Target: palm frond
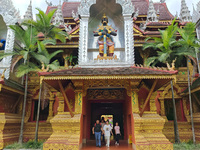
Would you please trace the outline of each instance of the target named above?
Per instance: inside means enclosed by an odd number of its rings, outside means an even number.
[[[22,64],[17,67],[16,77],[17,75],[17,77],[21,77],[28,73],[32,71],[39,71],[40,70],[36,64],[35,66],[35,64],[30,62],[27,66],[27,64]]]

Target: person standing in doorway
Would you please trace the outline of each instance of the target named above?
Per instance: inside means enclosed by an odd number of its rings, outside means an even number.
[[[102,118],[101,122],[101,126],[103,130],[105,123],[104,118]],[[102,132],[102,141],[105,145],[105,137],[103,131]]]
[[[106,121],[106,124],[104,126],[103,131],[105,138],[106,142],[106,146],[109,147],[110,143],[110,138],[111,134],[110,136],[111,133],[113,135],[112,131],[112,127],[110,126],[108,121]]]
[[[93,134],[95,134],[96,146],[97,147],[101,147],[101,136],[102,128],[100,123],[99,120],[96,120],[96,122],[93,128],[92,129]]]
[[[118,122],[116,122],[116,126],[114,127],[115,133],[115,141],[116,139],[115,145],[119,145],[119,139],[121,135],[120,129],[120,125],[119,127]]]

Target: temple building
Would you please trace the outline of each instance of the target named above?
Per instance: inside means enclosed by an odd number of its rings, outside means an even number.
[[[65,43],[57,41],[57,45],[47,45],[48,52],[63,50],[64,52],[56,57],[65,69],[52,72],[33,72],[29,74],[28,83],[28,97],[26,107],[23,141],[34,139],[40,83],[44,84],[39,120],[39,139],[45,139],[46,141],[43,146],[43,150],[73,150],[80,149],[91,140],[94,140],[92,129],[96,119],[109,118],[112,124],[118,122],[121,128],[122,138],[126,142],[132,144],[133,150],[172,150],[174,139],[174,123],[173,112],[172,93],[170,81],[173,81],[173,91],[175,99],[179,132],[181,142],[186,142],[192,140],[192,132],[190,118],[189,103],[187,92],[183,93],[187,88],[187,72],[186,61],[176,70],[167,67],[160,63],[155,67],[147,67],[144,63],[147,58],[155,55],[155,51],[152,49],[143,50],[143,45],[147,37],[160,37],[160,30],[164,30],[172,23],[173,18],[180,28],[184,27],[188,22],[193,21],[197,22],[195,15],[200,17],[199,10],[191,16],[185,0],[181,0],[181,7],[180,16],[173,16],[168,9],[164,0],[155,3],[151,0],[82,0],[77,2],[64,0],[64,3],[60,0],[58,6],[54,6],[49,1],[46,11],[47,15],[52,10],[57,9],[54,17],[52,23],[68,33],[72,38]],[[21,116],[23,108],[23,104],[24,88],[23,83],[24,78],[16,78],[14,73],[11,73],[12,63],[12,57],[7,57],[0,60],[0,149],[18,140],[20,130]],[[32,2],[28,7],[23,19],[20,18],[19,13],[13,5],[11,0],[2,0],[0,3],[0,43],[0,48],[4,46],[0,52],[11,52],[15,46],[19,44],[15,39],[15,34],[8,26],[17,23],[20,23],[24,19],[32,19]],[[196,141],[200,143],[200,98],[198,94],[193,94],[193,107],[194,113]],[[190,71],[191,79],[194,80],[194,66],[190,64]],[[75,56],[72,62],[68,62],[65,58]],[[39,36],[40,40],[45,39],[41,33]],[[177,40],[182,36],[177,35]]]

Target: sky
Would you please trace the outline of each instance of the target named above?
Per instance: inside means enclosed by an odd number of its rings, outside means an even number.
[[[166,0],[167,5],[170,11],[173,15],[177,15],[176,14],[177,11],[179,15],[180,14],[181,0]],[[20,15],[23,16],[24,16],[25,12],[26,11],[28,6],[30,2],[30,0],[12,0],[14,5],[18,11],[19,9],[20,11]],[[45,1],[47,1],[45,0],[32,0],[33,8],[33,12],[36,13],[38,12],[34,9],[36,8],[39,8],[45,11],[46,11],[47,5]],[[187,6],[188,6],[192,16],[193,5],[193,3],[196,9],[196,5],[200,0],[186,0]],[[47,0],[49,2],[52,2],[53,5],[58,5],[59,1],[60,0]],[[152,0],[155,2],[159,2],[161,0]],[[67,0],[70,1],[79,1],[77,0]]]

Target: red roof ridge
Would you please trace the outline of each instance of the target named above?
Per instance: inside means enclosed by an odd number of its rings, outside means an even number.
[[[139,25],[138,27],[135,23],[133,26],[138,30],[144,34],[144,31],[143,30],[139,28]]]
[[[75,26],[72,30],[67,33],[70,34],[72,33],[80,27],[80,24],[79,24]]]
[[[55,9],[58,7],[56,6],[48,6],[46,12],[46,14],[48,14],[50,9],[54,8]]]
[[[171,23],[162,22],[158,21],[159,22],[148,22],[147,25],[170,25]]]
[[[163,68],[155,67],[151,68],[153,67],[142,67],[138,65],[133,65],[132,68],[137,68],[151,70],[156,71],[165,72],[173,74],[177,74],[178,72],[178,70],[171,71],[167,70],[167,67],[166,70],[161,69]]]

